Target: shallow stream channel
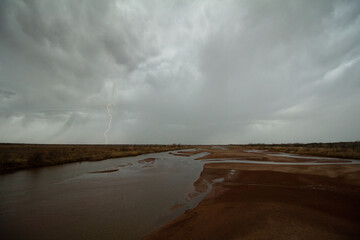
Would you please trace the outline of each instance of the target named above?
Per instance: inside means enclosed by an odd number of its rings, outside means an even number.
[[[81,162],[43,168],[24,170],[0,176],[0,230],[2,239],[138,239],[180,215],[185,211],[196,206],[211,188],[211,182],[207,192],[197,193],[193,184],[199,177],[205,162],[193,160],[208,154],[202,153],[191,156],[175,156],[177,151],[167,152],[141,155],[135,157],[117,158],[94,162]]]

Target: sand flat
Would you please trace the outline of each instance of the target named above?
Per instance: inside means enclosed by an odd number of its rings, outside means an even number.
[[[195,188],[200,192],[206,191],[207,185],[203,183],[222,178],[224,180],[213,184],[211,190],[195,209],[189,210],[179,217],[143,238],[145,239],[359,239],[360,235],[360,164],[341,164],[341,161],[333,165],[281,165],[220,162],[206,163],[200,177],[194,184]],[[308,162],[312,159],[270,156],[263,152],[233,152],[220,149],[211,149],[211,154],[201,159],[231,159],[235,157],[256,157],[273,161]]]

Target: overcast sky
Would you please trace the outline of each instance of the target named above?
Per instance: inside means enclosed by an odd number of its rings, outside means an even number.
[[[310,142],[351,141],[360,140],[360,1],[300,0],[293,1],[215,0],[184,1],[144,0],[105,0],[1,0],[0,5],[0,142],[69,143],[105,143],[104,132],[108,126],[107,104],[112,104],[110,111],[112,117],[111,128],[108,134],[109,143],[180,143],[200,144]]]

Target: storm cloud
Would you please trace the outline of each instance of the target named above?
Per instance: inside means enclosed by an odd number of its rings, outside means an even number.
[[[0,142],[73,143],[104,143],[104,133],[108,123],[106,104],[112,104],[112,126],[108,135],[110,143],[187,143],[191,144],[311,142],[324,141],[360,141],[360,1],[333,1],[327,0],[305,1],[202,0],[196,1],[128,0],[77,0],[46,1],[42,0],[2,0],[0,7]]]

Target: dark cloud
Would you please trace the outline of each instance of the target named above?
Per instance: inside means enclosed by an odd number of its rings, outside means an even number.
[[[87,0],[73,1],[5,0],[0,2],[0,110],[0,142],[77,143],[102,143],[108,119],[105,105],[112,103],[113,120],[109,138],[111,143],[236,143],[261,142],[353,141],[359,140],[360,104],[360,83],[358,79],[360,66],[360,5],[358,1],[337,1],[321,0],[309,3],[302,1],[252,1],[248,0],[204,1],[123,1],[109,0],[105,1]]]
[[[1,89],[0,90],[0,97],[4,99],[6,99],[10,98],[14,95],[16,94],[10,91],[8,91]]]

